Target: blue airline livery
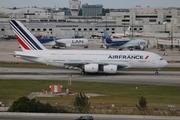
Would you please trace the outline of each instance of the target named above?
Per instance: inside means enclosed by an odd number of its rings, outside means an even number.
[[[144,50],[147,45],[147,42],[144,40],[123,40],[113,41],[108,34],[106,30],[104,30],[104,34],[106,42],[107,43],[104,43],[105,48],[109,48],[110,47],[115,48],[120,50],[124,48],[136,48],[142,50]]]

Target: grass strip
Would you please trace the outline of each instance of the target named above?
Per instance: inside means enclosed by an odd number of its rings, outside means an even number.
[[[147,99],[148,103],[148,106],[155,107],[166,107],[169,105],[175,105],[176,107],[180,107],[180,87],[178,86],[172,86],[150,85],[145,85],[129,84],[111,83],[89,82],[82,82],[72,81],[72,92],[75,93],[83,92],[84,93],[93,93],[98,94],[103,96],[90,97],[90,101],[92,105],[97,106],[110,106],[113,104],[117,106],[123,106],[125,107],[130,106],[134,106],[139,103],[138,102],[140,97],[143,96]],[[0,101],[1,101],[6,104],[10,104],[15,100],[22,96],[28,96],[30,93],[35,92],[42,92],[42,90],[45,90],[50,91],[50,90],[49,86],[54,84],[55,85],[62,85],[63,87],[63,92],[66,92],[66,89],[68,89],[68,81],[66,80],[61,81],[53,80],[0,80],[0,86],[1,84],[0,91]],[[66,95],[68,96],[60,97],[35,97],[42,102],[47,103],[54,105],[57,103],[59,105],[72,105],[75,98],[75,96],[73,95]],[[138,87],[138,89],[135,88]]]

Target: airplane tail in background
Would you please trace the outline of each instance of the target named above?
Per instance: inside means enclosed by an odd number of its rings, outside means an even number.
[[[12,20],[10,22],[11,27],[12,27],[17,39],[18,39],[18,41],[23,51],[23,52],[33,50],[46,50],[46,49],[35,37],[32,33],[31,34],[29,30],[27,30],[27,29],[20,21]]]
[[[129,35],[131,31],[131,28],[130,25],[126,31],[126,35]]]
[[[105,29],[104,30],[104,36],[106,40],[106,43],[110,43],[113,42]]]

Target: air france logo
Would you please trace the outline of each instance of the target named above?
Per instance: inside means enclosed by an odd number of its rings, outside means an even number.
[[[143,55],[110,55],[109,54],[108,59],[144,59]],[[150,56],[146,56],[145,59],[148,59],[149,57]]]
[[[83,43],[85,41],[81,40],[72,40],[72,43]]]

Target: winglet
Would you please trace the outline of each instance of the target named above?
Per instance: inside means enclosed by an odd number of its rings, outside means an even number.
[[[13,30],[20,45],[23,51],[24,53],[24,51],[37,50],[46,50],[46,49],[35,37],[32,33],[31,34],[29,30],[27,30],[27,29],[20,21],[12,20],[10,20],[10,24],[13,29]]]

